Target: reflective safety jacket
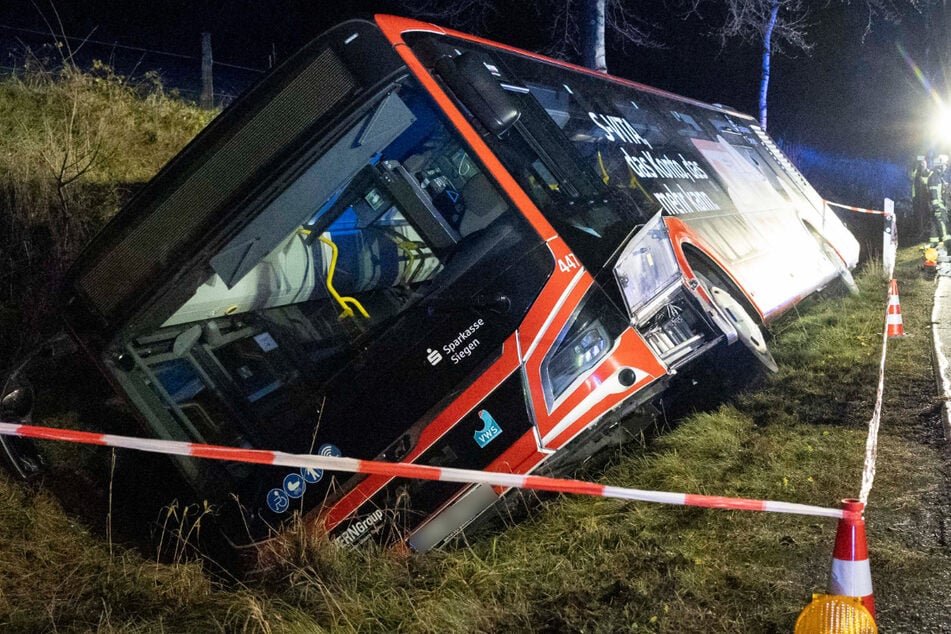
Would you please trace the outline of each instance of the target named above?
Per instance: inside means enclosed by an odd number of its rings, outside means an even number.
[[[936,167],[931,173],[928,179],[928,187],[930,194],[930,202],[933,213],[943,213],[947,211],[947,205],[945,199],[948,187],[945,181],[947,176],[947,168],[943,167]]]

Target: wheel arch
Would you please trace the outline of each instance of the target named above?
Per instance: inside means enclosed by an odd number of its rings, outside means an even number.
[[[762,325],[766,323],[761,312],[730,274],[718,263],[701,249],[695,245],[686,242],[681,244],[681,248],[692,275],[696,278],[696,273],[700,273],[719,286],[730,293],[743,307],[751,315],[755,315],[757,321]]]

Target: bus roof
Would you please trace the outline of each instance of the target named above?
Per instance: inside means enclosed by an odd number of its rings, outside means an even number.
[[[405,45],[401,35],[406,32],[422,31],[445,35],[490,46],[570,70],[612,80],[629,87],[704,108],[746,119],[755,125],[756,119],[748,114],[720,104],[712,104],[620,77],[600,72],[578,65],[548,57],[495,41],[429,23],[387,14],[377,14],[373,18],[387,38],[395,45]]]

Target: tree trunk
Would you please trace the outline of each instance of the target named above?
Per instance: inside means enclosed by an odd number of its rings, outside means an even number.
[[[587,67],[602,73],[607,73],[605,45],[606,0],[584,0],[583,32],[582,36],[583,64]]]
[[[213,62],[211,40],[211,34],[204,31],[201,35],[202,61],[201,69],[202,77],[202,87],[200,97],[200,107],[204,109],[210,109],[214,108],[213,69]]]
[[[762,72],[759,96],[759,120],[761,128],[766,130],[767,124],[767,97],[770,74],[771,50],[771,43],[772,35],[777,19],[780,4],[779,0],[773,0],[771,7],[769,20],[765,27],[763,35],[763,45]]]

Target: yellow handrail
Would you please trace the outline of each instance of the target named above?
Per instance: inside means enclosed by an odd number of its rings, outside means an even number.
[[[418,272],[424,266],[424,259],[417,260],[417,254],[420,250],[421,244],[404,236],[394,229],[390,228],[385,228],[384,233],[389,239],[395,243],[398,249],[406,253],[408,260],[406,267],[400,275],[400,284],[409,284],[413,282],[415,277]]]
[[[354,316],[354,311],[348,304],[353,304],[362,315],[362,316],[369,319],[369,315],[358,300],[352,297],[342,297],[336,290],[333,285],[333,278],[338,257],[338,249],[334,242],[322,235],[318,239],[323,243],[329,246],[332,252],[331,261],[327,271],[326,286],[331,295],[343,309],[343,311],[338,318],[342,319]]]

